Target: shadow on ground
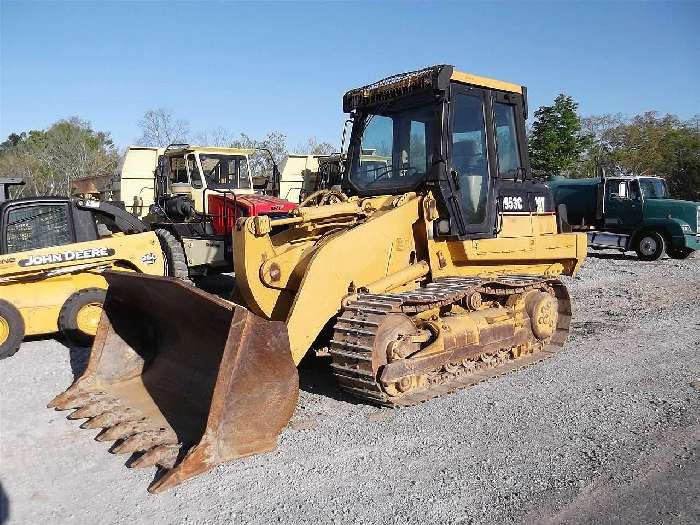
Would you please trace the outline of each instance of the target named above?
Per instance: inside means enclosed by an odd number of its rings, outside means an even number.
[[[0,483],[0,525],[4,524],[8,521],[10,514],[10,508],[9,499],[7,495],[2,486],[2,483]]]
[[[599,259],[618,260],[635,260],[639,258],[635,255],[631,255],[622,253],[613,253],[591,252],[589,250],[588,255],[590,257]]]
[[[71,369],[74,377],[74,380],[81,376],[85,370],[87,366],[91,350],[91,347],[85,347],[75,346],[66,341],[62,341],[69,349]]]
[[[320,395],[337,400],[353,404],[367,404],[349,395],[344,393],[340,389],[332,373],[330,356],[316,356],[313,352],[309,352],[298,366],[300,390],[314,394]]]
[[[235,277],[231,274],[215,274],[210,276],[196,278],[195,283],[198,288],[226,299],[230,297],[235,284]]]

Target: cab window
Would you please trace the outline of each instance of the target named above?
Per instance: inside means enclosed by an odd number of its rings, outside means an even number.
[[[607,199],[614,198],[625,199],[629,198],[628,189],[628,185],[626,181],[613,181],[608,182],[606,186],[606,195]]]
[[[461,205],[465,221],[469,224],[480,224],[484,222],[486,217],[486,206],[489,184],[486,137],[483,102],[482,97],[468,94],[458,93],[453,96],[452,105],[453,119],[452,142],[452,168],[456,174],[461,196]]]
[[[431,131],[434,114],[431,107],[397,109],[381,114],[367,115],[364,121],[360,147],[354,147],[352,152],[350,178],[360,191],[397,191],[414,187],[425,179],[431,160]]]
[[[668,198],[668,192],[665,183],[662,179],[648,178],[639,179],[642,193],[645,199],[657,199]]]
[[[185,157],[171,157],[169,165],[169,175],[171,183],[189,183],[188,169],[190,171],[193,167],[190,159],[190,166],[188,166]]]
[[[75,242],[69,212],[68,204],[42,204],[44,205],[23,206],[8,210],[7,216],[6,241],[6,253],[11,253],[68,244]]]
[[[520,154],[516,130],[515,109],[515,105],[500,103],[494,103],[494,111],[496,130],[497,155],[499,176],[505,178],[513,178],[517,176],[521,170]]]
[[[205,178],[212,187],[223,186],[238,189],[247,189],[251,188],[251,183],[248,163],[246,155],[201,154],[199,156]]]

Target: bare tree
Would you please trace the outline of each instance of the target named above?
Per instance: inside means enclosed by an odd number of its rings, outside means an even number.
[[[325,142],[318,142],[317,137],[311,136],[305,144],[297,146],[297,153],[301,153],[309,155],[329,155],[333,153],[337,153],[339,149],[331,143]]]
[[[147,111],[138,123],[138,125],[142,132],[141,137],[137,141],[139,145],[150,146],[165,147],[172,143],[187,142],[189,134],[189,123],[185,120],[174,118],[171,112],[163,108]]]
[[[198,144],[202,145],[222,147],[230,146],[233,141],[233,134],[228,129],[221,127],[217,127],[209,130],[204,130],[196,135],[195,140]]]
[[[270,176],[272,172],[272,161],[267,151],[269,151],[278,167],[287,154],[286,136],[282,133],[278,131],[272,131],[263,139],[255,139],[243,133],[240,134],[239,138],[233,141],[232,146],[235,147],[256,149],[255,153],[250,156],[250,169],[254,176]]]

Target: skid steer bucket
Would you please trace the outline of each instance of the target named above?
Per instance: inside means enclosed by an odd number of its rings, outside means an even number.
[[[262,319],[246,309],[173,279],[118,272],[105,272],[109,288],[86,371],[64,392],[52,400],[48,406],[61,410],[76,409],[68,419],[88,418],[81,426],[88,429],[102,428],[97,441],[117,441],[112,450],[117,453],[141,453],[130,462],[132,467],[158,466],[162,468],[149,488],[149,492],[161,492],[227,461],[271,450],[276,447],[278,435],[290,420],[298,399],[298,373],[291,356],[285,323]]]

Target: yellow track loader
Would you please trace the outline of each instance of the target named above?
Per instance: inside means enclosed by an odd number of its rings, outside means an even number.
[[[112,204],[95,201],[61,197],[34,197],[0,202],[0,360],[15,354],[24,337],[60,332],[72,342],[79,345],[89,344],[97,329],[107,286],[103,272],[112,269],[155,275],[170,275],[187,278],[186,260],[179,243],[166,231],[149,232],[143,222]]]
[[[85,374],[48,406],[75,410],[68,418],[86,418],[83,428],[103,428],[97,440],[116,440],[115,453],[135,453],[131,467],[161,466],[149,491],[160,492],[226,461],[274,449],[279,434],[291,418],[298,396],[297,365],[311,349],[327,348],[332,358],[331,369],[343,391],[377,405],[409,406],[534,363],[557,353],[567,337],[571,316],[570,296],[558,276],[575,274],[586,256],[586,236],[566,232],[565,213],[555,210],[549,188],[531,180],[525,135],[526,91],[522,86],[454,71],[452,66],[443,65],[394,76],[346,93],[343,106],[353,121],[339,203],[300,207],[287,218],[275,220],[262,216],[239,219],[233,233],[236,289],[230,303],[167,278],[111,273],[105,308]],[[365,162],[367,150],[387,161]]]

